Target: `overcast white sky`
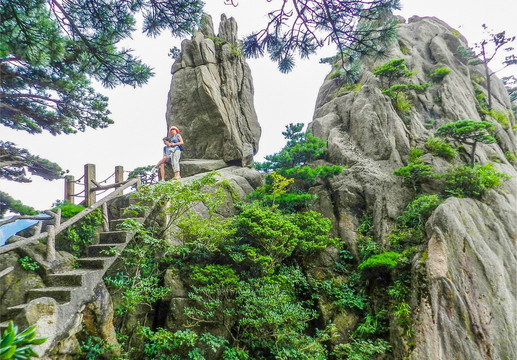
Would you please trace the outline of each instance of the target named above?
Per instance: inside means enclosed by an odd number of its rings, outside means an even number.
[[[31,135],[4,127],[0,127],[0,140],[11,141],[33,153],[58,163],[78,179],[82,175],[84,163],[97,164],[97,178],[101,180],[113,173],[115,165],[122,165],[127,170],[155,163],[160,159],[162,150],[162,137],[166,135],[166,122],[165,117],[167,97],[171,79],[170,70],[173,60],[167,56],[170,48],[175,45],[179,47],[180,40],[164,34],[155,39],[147,38],[138,32],[133,36],[133,40],[124,43],[124,47],[135,49],[134,53],[154,68],[155,76],[142,88],[121,87],[111,90],[99,88],[100,92],[109,96],[111,114],[115,123],[105,130],[89,130],[82,134],[53,136],[47,134]],[[329,46],[324,53],[307,61],[298,61],[294,71],[286,75],[279,72],[275,63],[270,62],[268,58],[248,60],[253,75],[255,90],[255,107],[262,130],[259,154],[254,158],[259,161],[266,155],[279,151],[284,143],[281,133],[287,124],[299,122],[309,123],[312,119],[317,93],[331,67],[319,63],[319,57],[335,55],[335,48]],[[481,24],[485,23],[496,31],[506,30],[508,35],[517,35],[517,0],[493,0],[489,2],[478,0],[402,0],[403,9],[398,13],[406,18],[416,15],[423,16],[436,16],[461,32],[472,44],[481,38]],[[217,33],[220,14],[224,13],[237,19],[240,37],[259,29],[265,22],[268,9],[276,8],[281,0],[241,0],[238,7],[224,5],[224,0],[206,0],[205,11],[212,15]],[[22,184],[0,180],[0,189],[9,193],[13,197],[39,209],[48,209],[56,199],[62,199],[64,184],[63,179],[50,182],[34,177],[32,184]],[[517,74],[516,65],[508,73]]]

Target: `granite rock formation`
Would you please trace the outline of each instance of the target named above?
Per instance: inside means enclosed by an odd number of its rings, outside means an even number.
[[[204,25],[194,35],[192,39],[183,41],[181,53],[172,66],[172,80],[168,100],[166,117],[168,126],[175,125],[179,127],[186,144],[182,159],[221,159],[232,165],[249,165],[257,151],[261,131],[254,108],[253,97],[254,93],[251,72],[242,55],[237,37],[237,25],[235,20],[222,15],[218,36],[214,32],[211,16],[205,16]]]
[[[311,129],[315,135],[328,141],[329,161],[349,167],[342,174],[331,180],[329,188],[317,190],[321,198],[333,199],[333,209],[325,213],[332,217],[342,239],[354,247],[360,214],[371,213],[376,241],[387,242],[387,237],[405,206],[415,195],[392,171],[407,165],[410,148],[423,148],[426,138],[433,135],[437,127],[449,122],[465,119],[490,121],[494,124],[497,143],[478,146],[475,160],[483,165],[492,161],[495,168],[511,177],[498,189],[490,191],[482,200],[450,198],[436,209],[426,225],[428,243],[419,252],[425,260],[423,270],[414,263],[414,272],[422,271],[412,296],[412,308],[416,315],[414,349],[406,348],[394,324],[390,327],[392,351],[395,358],[426,359],[516,359],[515,335],[517,331],[517,188],[515,165],[505,157],[505,153],[516,153],[517,139],[512,128],[515,122],[507,92],[500,80],[492,77],[493,109],[508,116],[509,124],[500,123],[490,116],[480,113],[476,93],[488,94],[483,65],[469,66],[457,51],[459,46],[467,47],[467,41],[455,30],[436,18],[414,17],[399,25],[399,37],[383,59],[363,59],[360,78],[355,86],[348,86],[338,77],[328,76],[320,90]],[[416,72],[411,81],[417,84],[431,82],[431,86],[423,93],[410,92],[409,97],[413,105],[409,113],[401,114],[394,106],[388,96],[381,93],[382,83],[373,73],[375,67],[395,58],[403,58],[410,71]],[[439,174],[452,164],[427,154],[423,157],[426,165],[432,165]],[[441,66],[452,70],[443,80],[432,83],[428,75]],[[468,162],[470,147],[466,145],[466,151],[460,152],[460,160],[455,160],[452,165]],[[429,192],[434,193],[430,184]]]

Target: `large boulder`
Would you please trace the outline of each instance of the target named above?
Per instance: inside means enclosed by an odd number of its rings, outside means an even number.
[[[416,329],[416,347],[409,359],[447,359],[454,355],[462,358],[475,360],[490,359],[517,359],[517,349],[514,344],[517,334],[517,248],[516,244],[517,236],[517,180],[514,179],[505,186],[506,193],[491,192],[484,203],[473,199],[449,199],[436,210],[425,226],[430,237],[427,254],[427,290],[429,295],[421,299]]]
[[[203,26],[194,35],[191,40],[183,40],[182,50],[172,67],[172,80],[168,100],[166,117],[168,126],[178,125],[185,143],[182,159],[221,159],[232,165],[249,165],[257,152],[261,131],[254,107],[253,96],[254,92],[251,71],[242,54],[240,44],[237,40],[237,25],[235,20],[222,15],[219,30],[219,36],[215,35],[210,15],[205,17]]]

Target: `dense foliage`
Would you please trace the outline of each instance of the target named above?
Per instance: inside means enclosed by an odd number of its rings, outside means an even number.
[[[137,200],[130,210],[139,212],[150,206],[149,200],[156,199],[169,219],[161,230],[146,226],[130,219],[125,222],[126,229],[136,232],[137,240],[123,252],[124,271],[106,279],[107,285],[119,290],[121,300],[116,310],[121,320],[138,306],[152,306],[170,291],[159,283],[167,267],[185,280],[189,300],[184,309],[185,328],[175,331],[142,327],[137,332],[147,340],[143,349],[128,349],[132,357],[142,356],[146,359],[183,359],[198,358],[220,350],[226,359],[257,359],[265,357],[292,359],[327,359],[327,349],[322,343],[330,338],[330,329],[323,328],[312,335],[307,335],[309,324],[318,316],[312,300],[305,295],[310,286],[306,276],[297,264],[306,256],[330,245],[339,246],[339,242],[328,235],[331,228],[331,222],[314,211],[286,214],[273,207],[264,207],[258,202],[241,205],[238,214],[225,220],[216,214],[224,197],[232,197],[226,185],[216,182],[215,173],[186,184],[175,182],[163,182],[151,187],[144,186],[137,194]],[[190,209],[202,204],[208,211],[205,217],[196,216]],[[215,186],[214,191],[199,191],[207,186]],[[123,331],[125,326],[123,319],[117,326]],[[177,240],[172,243],[164,239],[171,236]]]
[[[308,206],[314,200],[314,196],[307,193],[308,188],[318,181],[330,178],[342,172],[343,168],[339,166],[320,165],[314,161],[323,159],[327,152],[325,140],[313,136],[311,131],[302,132],[303,123],[286,125],[286,131],[282,132],[287,141],[283,149],[278,153],[266,156],[266,162],[253,164],[258,171],[269,172],[264,185],[258,188],[252,195],[252,199],[259,199],[268,204],[275,204],[286,210],[292,211]]]

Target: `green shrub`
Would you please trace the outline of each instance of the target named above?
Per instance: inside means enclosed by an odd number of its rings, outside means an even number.
[[[70,218],[84,210],[85,208],[84,206],[80,205],[73,204],[67,201],[63,203],[59,204],[51,210],[54,212],[58,211],[57,210],[57,209],[61,209],[61,217],[65,219],[70,219]]]
[[[21,258],[20,257],[19,262],[20,264],[23,269],[29,271],[34,271],[40,268],[40,266],[35,260],[28,256],[26,256]]]
[[[143,360],[150,360],[187,359],[204,359],[208,356],[213,356],[220,348],[224,348],[228,341],[221,337],[212,335],[211,333],[205,333],[199,334],[190,329],[180,330],[173,332],[159,327],[155,332],[150,327],[141,327],[138,332],[144,339]]]
[[[510,127],[510,121],[507,115],[503,114],[505,113],[498,112],[492,109],[492,110],[489,111],[488,115],[489,115],[495,120],[505,129],[506,129]]]
[[[36,325],[30,326],[22,332],[18,334],[18,329],[14,324],[12,320],[10,320],[6,329],[1,336],[0,343],[0,357],[2,360],[19,359],[28,359],[32,357],[39,357],[37,353],[33,349],[33,345],[39,345],[45,342],[48,338],[36,338]]]
[[[397,218],[397,222],[404,228],[415,228],[422,227],[425,223],[434,210],[443,202],[437,195],[422,194],[417,196],[407,205],[405,210],[402,215]]]
[[[405,63],[405,59],[393,59],[373,69],[373,74],[378,77],[382,79],[388,79],[388,86],[390,86],[392,81],[404,77],[410,77],[414,75],[414,72],[409,71]]]
[[[480,198],[489,190],[502,184],[503,180],[511,178],[506,174],[495,171],[492,164],[481,165],[476,164],[474,168],[464,165],[452,168],[445,173],[438,176],[444,179],[445,183],[444,193],[448,196]]]
[[[492,134],[495,125],[487,121],[459,120],[459,121],[448,123],[441,126],[437,129],[435,135],[441,137],[448,138],[459,141],[463,144],[472,145],[470,160],[471,167],[474,167],[475,161],[475,154],[477,143],[480,142],[487,144],[496,143],[496,139]]]
[[[505,154],[506,159],[512,164],[516,164],[517,162],[517,156],[515,152],[510,151],[506,151]]]
[[[335,347],[334,353],[337,359],[356,360],[369,360],[374,359],[392,350],[388,341],[379,338],[377,339],[356,339],[344,344],[340,344]]]
[[[402,93],[398,93],[396,97],[394,102],[394,106],[398,113],[402,115],[406,115],[410,113],[413,106],[412,102],[411,101],[406,94]]]
[[[429,74],[430,77],[433,82],[438,82],[442,81],[444,77],[448,75],[451,71],[451,70],[445,67],[439,67],[441,68],[437,68],[434,72]]]
[[[101,338],[94,336],[88,336],[86,340],[81,342],[79,348],[81,352],[80,359],[92,360],[96,360],[100,358],[105,358],[106,353],[113,349],[113,345],[108,344]]]
[[[430,166],[424,164],[421,158],[423,151],[420,149],[411,149],[410,154],[409,161],[408,165],[400,168],[392,173],[397,176],[403,177],[404,181],[407,185],[412,187],[416,191],[420,191],[422,183],[433,175],[434,169]]]
[[[358,83],[356,84],[346,84],[344,85],[337,91],[336,96],[338,96],[342,94],[351,92],[356,93],[360,91],[362,89],[363,85],[364,84]]]
[[[311,163],[324,157],[327,151],[325,140],[313,136],[311,132],[302,133],[303,123],[286,125],[286,130],[282,133],[288,141],[282,150],[278,153],[266,156],[266,162],[253,164],[258,171],[271,172],[267,177],[264,185],[251,194],[251,198],[261,200],[274,205],[276,203],[280,208],[290,211],[302,209],[299,205],[309,205],[315,197],[306,193],[307,189],[320,179],[326,179],[334,176],[342,172],[343,166],[313,166]],[[291,186],[283,186],[281,192],[275,191],[282,182],[286,182],[282,178],[295,179]]]
[[[400,258],[400,254],[396,252],[385,252],[377,255],[373,255],[363,262],[358,265],[359,269],[362,270],[374,268],[393,268],[397,266],[399,262]]]
[[[66,241],[60,241],[60,246],[64,247],[64,251],[69,251],[77,257],[85,256],[87,247],[94,242],[96,234],[100,225],[102,225],[102,214],[99,208],[83,217],[83,219],[69,227],[62,232],[62,235]],[[71,214],[80,209],[71,207],[66,209],[68,214]]]
[[[335,305],[344,310],[354,309],[362,310],[366,308],[367,298],[365,294],[360,291],[360,285],[361,283],[360,274],[356,273],[352,273],[347,277],[346,282],[335,279],[319,281],[315,279],[312,280],[314,290],[319,293],[327,296],[333,303]]]
[[[430,151],[433,155],[442,157],[447,160],[452,160],[458,156],[458,151],[448,143],[440,138],[432,137],[428,137],[425,145],[426,149]]]

